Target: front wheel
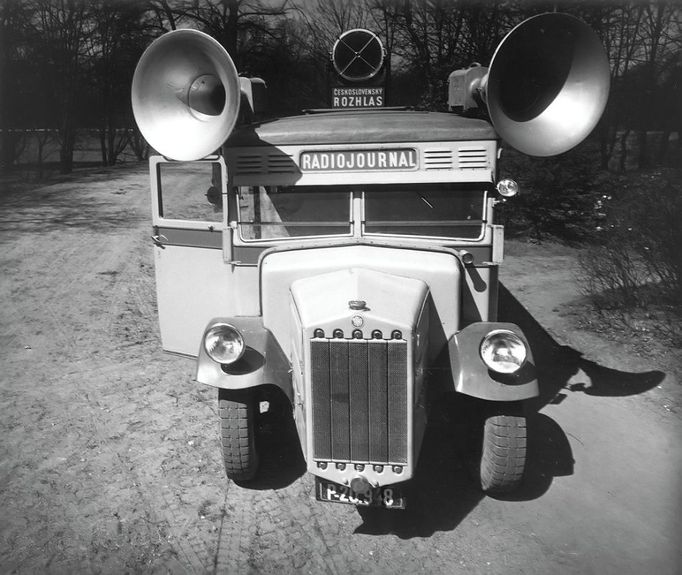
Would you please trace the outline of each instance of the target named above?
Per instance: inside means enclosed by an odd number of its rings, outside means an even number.
[[[527,458],[527,425],[522,402],[512,403],[488,403],[482,407],[482,440],[480,446],[480,459],[479,476],[481,488],[484,492],[493,494],[513,491],[519,486],[522,480]]]
[[[236,481],[247,481],[255,477],[258,467],[258,456],[256,446],[256,418],[258,411],[258,405],[255,393],[253,389],[239,390],[219,389],[219,406],[221,441],[223,456],[227,478]]]

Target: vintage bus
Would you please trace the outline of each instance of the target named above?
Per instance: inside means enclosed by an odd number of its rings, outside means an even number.
[[[322,110],[256,122],[243,121],[239,106],[256,109],[262,83],[237,78],[228,55],[215,41],[200,32],[185,30],[167,33],[151,45],[139,63],[133,86],[133,107],[142,132],[161,155],[150,158],[155,266],[161,339],[164,350],[196,358],[196,381],[217,388],[222,448],[228,478],[247,484],[259,474],[259,438],[257,431],[264,391],[276,385],[288,399],[308,471],[316,477],[318,500],[397,508],[405,507],[404,485],[415,473],[429,413],[428,398],[433,390],[475,398],[477,477],[484,492],[505,492],[519,486],[526,462],[526,417],[523,403],[539,394],[531,346],[518,326],[498,321],[498,268],[503,260],[503,229],[494,219],[495,205],[519,191],[515,181],[497,178],[501,135],[527,154],[547,155],[570,148],[587,135],[601,114],[608,91],[608,68],[597,38],[582,22],[561,14],[544,14],[517,27],[499,47],[491,67],[462,70],[451,76],[450,105],[457,113],[370,107]],[[533,85],[546,71],[520,69],[512,60],[529,41],[555,41],[559,28],[570,47],[545,63],[561,76],[532,93],[507,95],[509,90]],[[477,94],[484,99],[493,122],[469,113]],[[561,113],[581,107],[581,117],[568,128]]]

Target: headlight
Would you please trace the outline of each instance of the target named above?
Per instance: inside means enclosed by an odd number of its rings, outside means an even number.
[[[519,193],[519,186],[517,182],[513,180],[509,179],[501,179],[497,184],[496,188],[499,194],[504,197],[513,197]]]
[[[206,333],[204,337],[204,347],[209,356],[215,361],[222,364],[231,364],[235,362],[243,355],[245,347],[243,338],[240,332],[234,327],[228,324],[217,324],[210,328]]]
[[[526,360],[527,352],[526,346],[522,340],[514,333],[508,330],[496,330],[487,334],[481,343],[480,350],[481,357],[487,367],[496,372],[509,374],[515,372],[520,369]]]

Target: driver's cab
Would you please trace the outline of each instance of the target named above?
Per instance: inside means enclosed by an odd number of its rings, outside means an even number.
[[[495,200],[496,135],[486,122],[446,114],[388,110],[367,112],[333,112],[307,115],[237,128],[224,147],[224,155],[193,162],[172,162],[158,156],[152,160],[152,186],[156,269],[161,336],[164,350],[196,357],[204,328],[211,318],[236,315],[255,316],[262,314],[259,262],[265,252],[292,248],[348,245],[403,246],[428,250],[450,249],[462,255],[468,267],[462,296],[467,300],[455,330],[470,322],[496,319],[496,265],[502,258],[502,228],[493,225],[492,214]]]

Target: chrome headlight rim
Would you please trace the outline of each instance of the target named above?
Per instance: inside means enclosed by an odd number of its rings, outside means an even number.
[[[239,329],[227,322],[223,322],[214,324],[206,330],[203,339],[203,347],[209,357],[214,361],[222,365],[231,365],[235,363],[243,357],[246,347],[243,336]],[[219,355],[216,351],[216,347],[222,340],[223,344],[230,338],[230,345],[236,347],[236,351],[232,353],[232,356]]]
[[[528,356],[528,345],[518,334],[511,330],[507,329],[496,329],[487,333],[482,340],[479,349],[479,354],[481,359],[488,369],[502,375],[511,375],[518,372],[526,363]],[[510,357],[515,361],[494,361],[489,352],[497,342],[496,341],[504,340],[511,352]]]
[[[520,191],[520,187],[518,183],[514,180],[510,178],[504,178],[496,183],[496,189],[500,195],[505,198],[510,198],[514,197],[518,195]]]

